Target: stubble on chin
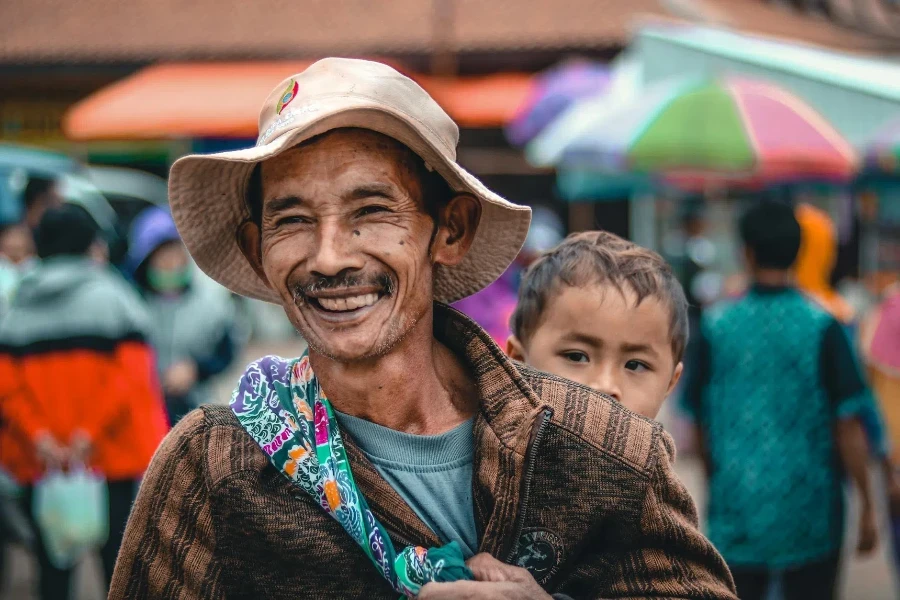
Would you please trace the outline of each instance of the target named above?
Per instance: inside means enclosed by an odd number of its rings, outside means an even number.
[[[404,340],[415,329],[421,318],[420,316],[398,320],[391,320],[383,334],[378,335],[378,340],[367,345],[369,349],[361,353],[357,353],[352,350],[347,353],[341,353],[336,351],[320,338],[324,336],[310,332],[306,332],[301,324],[303,321],[298,314],[293,312],[294,309],[299,313],[302,309],[299,302],[290,307],[291,311],[287,313],[294,328],[305,340],[311,352],[322,356],[334,362],[345,363],[370,360],[380,358],[386,355]]]

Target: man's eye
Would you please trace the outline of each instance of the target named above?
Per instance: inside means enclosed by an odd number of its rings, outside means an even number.
[[[562,353],[563,357],[572,362],[580,363],[584,363],[589,362],[589,357],[584,352],[578,351],[567,351]]]
[[[303,216],[295,215],[290,216],[286,216],[281,218],[276,221],[276,227],[279,226],[297,224],[306,224],[310,222],[308,218]]]
[[[651,368],[647,364],[641,361],[635,360],[630,360],[626,362],[625,367],[627,370],[638,371],[648,370]]]
[[[357,213],[357,217],[362,217],[378,213],[386,212],[390,211],[386,207],[377,205],[371,205],[361,208]]]

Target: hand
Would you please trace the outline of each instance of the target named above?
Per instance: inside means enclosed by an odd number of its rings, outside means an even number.
[[[79,463],[86,466],[89,457],[93,449],[92,442],[86,431],[78,430],[71,437],[69,450],[70,454],[69,459],[70,463]]]
[[[877,548],[878,542],[878,536],[875,513],[874,509],[870,506],[865,506],[861,512],[859,526],[859,534],[857,548],[857,555],[866,555],[871,553]]]
[[[890,515],[895,518],[900,517],[900,472],[892,468],[886,478],[886,482],[889,504]]]
[[[190,360],[182,360],[170,366],[165,372],[163,376],[163,387],[166,394],[170,396],[179,397],[185,396],[196,384],[198,375],[196,362]]]
[[[422,600],[461,599],[479,600],[503,599],[510,600],[547,600],[551,598],[537,583],[527,570],[506,564],[485,553],[472,557],[467,563],[475,577],[475,581],[460,581],[448,583],[430,583],[423,587],[418,597]]]
[[[68,458],[66,449],[58,443],[54,437],[49,432],[45,431],[38,434],[35,440],[35,447],[38,459],[43,464],[46,469],[62,469],[66,463]]]

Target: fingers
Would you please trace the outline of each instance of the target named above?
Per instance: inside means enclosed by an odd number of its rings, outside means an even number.
[[[877,535],[872,532],[866,535],[862,535],[859,540],[857,548],[857,553],[860,555],[867,555],[871,553],[876,549],[878,544]]]
[[[421,600],[442,600],[446,599],[463,600],[488,600],[506,598],[515,598],[505,586],[510,585],[505,583],[489,583],[473,581],[458,581],[447,583],[429,583],[422,588],[417,598]]]
[[[525,569],[507,564],[486,553],[481,553],[468,560],[466,564],[472,572],[476,581],[489,582],[526,582],[532,579],[531,575]]]
[[[878,532],[873,518],[867,518],[864,516],[860,523],[858,544],[857,545],[857,554],[864,555],[871,553],[877,548],[878,542]]]

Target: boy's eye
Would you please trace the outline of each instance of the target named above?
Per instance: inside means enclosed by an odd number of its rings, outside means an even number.
[[[630,360],[626,362],[625,367],[627,370],[638,371],[649,370],[649,366],[647,364],[637,360]]]
[[[362,208],[357,212],[357,216],[360,217],[368,216],[369,215],[384,212],[388,212],[388,209],[386,207],[377,205],[370,205]]]
[[[589,362],[589,357],[584,352],[578,351],[567,351],[562,353],[563,357],[572,362],[580,363],[584,363]]]

